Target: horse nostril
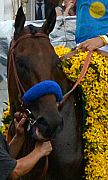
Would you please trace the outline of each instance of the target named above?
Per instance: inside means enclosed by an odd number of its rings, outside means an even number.
[[[37,120],[37,126],[39,130],[39,131],[43,137],[48,138],[51,136],[52,132],[49,126],[49,125],[44,117],[39,117]]]
[[[37,120],[37,124],[43,126],[48,127],[49,126],[46,119],[43,117],[39,117]]]
[[[56,125],[52,130],[51,128],[47,121],[44,117],[39,117],[37,120],[37,124],[38,132],[45,138],[55,138],[56,134],[57,134],[62,131],[63,127],[63,119],[61,119],[58,125]]]

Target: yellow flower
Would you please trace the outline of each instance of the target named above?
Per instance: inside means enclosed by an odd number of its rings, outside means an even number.
[[[86,163],[85,170],[86,179],[89,180],[108,180],[108,57],[103,56],[95,51],[92,56],[90,65],[87,72],[85,76],[80,84],[81,87],[85,96],[86,106],[85,104],[85,109],[87,113],[86,121],[85,125],[87,128],[82,137],[86,140],[84,152],[85,156],[85,159],[88,159]],[[81,69],[88,52],[84,52],[80,49],[77,54],[74,55],[74,56],[64,60],[62,64],[63,70],[68,78],[73,81],[76,81],[80,75]],[[57,54],[61,57],[65,53],[69,53],[69,48],[67,51],[67,47],[59,46],[54,48]]]
[[[2,132],[4,135],[5,137],[7,134],[9,125],[11,120],[10,111],[10,104],[8,100],[7,107],[4,111],[3,109],[3,113],[2,118],[3,126],[1,128]]]

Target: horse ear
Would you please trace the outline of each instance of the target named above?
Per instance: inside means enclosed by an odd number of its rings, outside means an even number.
[[[18,9],[15,21],[15,32],[16,34],[20,34],[21,32],[24,27],[25,22],[26,18],[24,13],[23,10],[22,6],[21,5],[19,9]]]
[[[56,14],[55,7],[54,7],[50,9],[49,9],[47,13],[46,14],[46,20],[42,27],[45,33],[49,35],[52,31],[54,28],[56,21]]]

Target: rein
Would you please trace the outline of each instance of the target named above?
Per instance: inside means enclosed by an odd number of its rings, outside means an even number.
[[[88,51],[87,57],[86,58],[82,69],[79,77],[74,85],[70,91],[63,96],[63,100],[58,104],[58,108],[61,109],[66,101],[67,101],[70,96],[75,89],[80,83],[84,77],[88,69],[92,55],[92,51]],[[78,52],[78,49],[77,49],[73,50],[73,51],[68,53],[65,55],[61,57],[61,60],[72,57],[74,55]]]

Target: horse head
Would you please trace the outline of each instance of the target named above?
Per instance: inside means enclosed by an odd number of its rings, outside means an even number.
[[[29,126],[28,131],[32,132],[33,137],[43,140],[52,139],[60,129],[61,130],[63,126],[63,120],[58,110],[57,101],[60,101],[62,98],[62,93],[61,89],[59,85],[56,81],[57,74],[56,73],[57,65],[60,61],[54,50],[53,46],[51,44],[48,36],[54,27],[56,20],[56,12],[51,20],[47,19],[41,28],[30,25],[24,27],[25,21],[26,19],[22,7],[20,7],[17,13],[15,23],[15,28],[14,37],[10,47],[8,61],[8,87],[10,104],[11,108],[11,112],[20,111],[22,110],[28,113],[28,124]]]
[[[8,57],[8,88],[11,114],[13,114],[17,111],[23,112],[27,114],[28,119],[27,123],[28,131],[25,137],[25,140],[19,156],[20,157],[27,155],[32,150],[36,143],[36,140],[46,141],[47,140],[52,140],[53,150],[50,157],[49,155],[49,166],[48,170],[46,174],[43,173],[46,166],[43,168],[46,159],[41,159],[37,166],[28,174],[21,178],[24,180],[47,179],[45,180],[56,179],[54,180],[62,179],[64,180],[81,179],[82,169],[83,168],[82,163],[83,152],[82,151],[81,120],[82,116],[81,107],[81,99],[78,92],[70,93],[71,84],[66,77],[58,65],[60,61],[59,57],[56,54],[53,47],[50,42],[48,35],[53,29],[55,24],[56,18],[56,14],[54,10],[53,15],[54,13],[53,19],[47,18],[45,22],[40,29],[32,25],[24,26],[26,19],[22,7],[20,7],[16,16],[15,25],[15,30],[13,39],[10,46]],[[11,137],[15,135],[15,129],[13,121],[9,130]],[[63,103],[64,105],[61,109],[59,108]],[[64,101],[68,96],[68,101]],[[60,134],[57,133],[62,130]],[[63,98],[62,94],[65,95]]]

